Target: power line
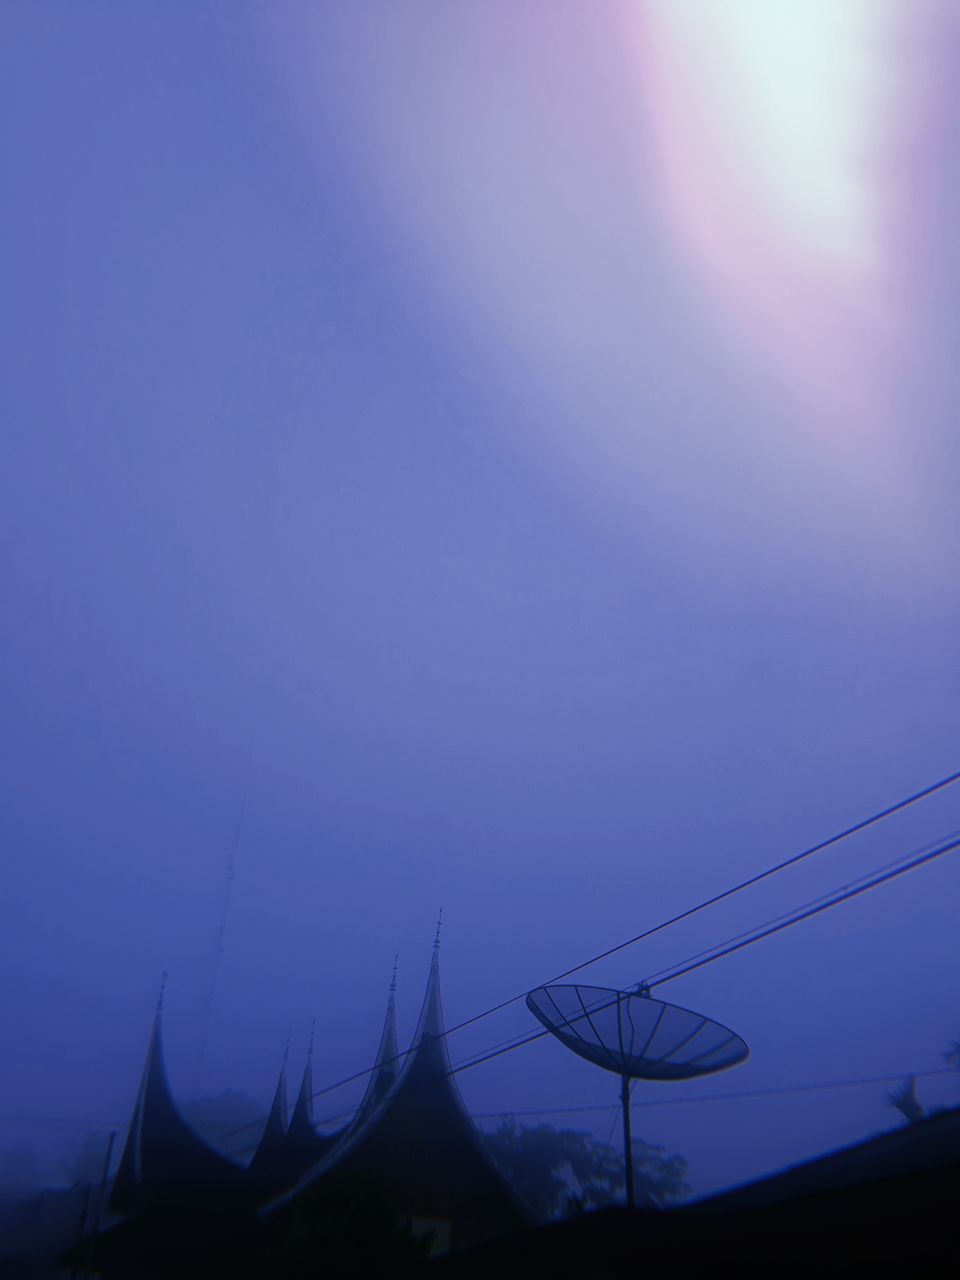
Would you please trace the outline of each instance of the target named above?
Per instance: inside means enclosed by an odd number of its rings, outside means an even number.
[[[824,912],[956,850],[960,845],[960,838],[950,837],[946,842],[924,847],[915,853],[899,858],[871,876],[866,876],[817,899],[792,913],[779,916],[746,934],[740,934],[684,962],[658,979],[657,985],[662,985]],[[439,1079],[453,1076],[547,1037],[550,1033],[546,1028],[517,1035],[452,1065]],[[316,1091],[312,1098],[322,1096],[368,1074],[369,1068]],[[619,993],[614,999],[602,1001],[591,1007],[590,1012],[599,1012],[614,1006],[619,998]],[[225,1136],[234,1136],[256,1126],[251,1124],[242,1127]],[[395,1061],[407,1057],[405,1053],[396,1055]]]
[[[815,903],[788,919],[776,923],[749,937],[729,940],[729,945],[720,944],[722,949],[704,957],[691,960],[659,980],[658,985],[688,974],[704,966],[795,925],[871,890],[960,848],[960,839],[953,839],[947,843],[917,856],[905,863],[888,870],[865,882],[839,892],[828,901]]]
[[[650,1107],[733,1101],[744,1099],[827,1091],[842,1088],[886,1084],[904,1080],[908,1075],[919,1079],[956,1074],[953,1068],[936,1068],[923,1071],[916,1071],[809,1083],[800,1085],[780,1086],[720,1094],[652,1100],[644,1100],[633,1105],[643,1107]]]
[[[557,983],[586,968],[697,914],[772,876],[869,828],[897,813],[960,781],[960,770],[928,786],[849,826],[841,831],[714,895],[560,973],[541,985]],[[524,999],[527,993],[523,992],[513,996],[486,1010],[460,1022],[447,1030],[446,1035],[450,1035]]]
[[[676,1105],[692,1105],[833,1090],[838,1088],[895,1083],[911,1076],[918,1079],[958,1075],[954,1067],[894,1072],[876,1075],[762,1088],[727,1093],[648,1099],[632,1103],[634,1107],[653,1108]],[[517,1117],[596,1113],[620,1110],[620,1102],[608,1104],[580,1104],[564,1107],[516,1109],[493,1112],[475,1113],[473,1118],[478,1120]],[[124,1122],[76,1118],[75,1116],[0,1115],[0,1124],[40,1124],[84,1128],[123,1129],[129,1126]],[[322,1127],[353,1115],[352,1111],[343,1111],[320,1118],[316,1123]]]
[[[955,1068],[936,1068],[923,1071],[913,1071],[763,1088],[719,1094],[648,1099],[633,1102],[632,1107],[655,1108],[663,1106],[703,1104],[826,1091],[849,1087],[888,1084],[900,1081],[910,1076],[919,1079],[956,1074]],[[505,1118],[513,1116],[538,1116],[615,1111],[619,1113],[622,1104],[616,1103],[478,1113],[473,1117],[478,1120]]]
[[[862,831],[960,781],[959,770],[863,819],[828,838],[736,884],[596,955],[562,972],[541,985],[548,985],[559,982],[586,968],[697,914],[702,911]],[[453,1025],[444,1032],[447,1037],[515,1004],[524,999],[528,992],[524,991]],[[316,1091],[311,1097],[316,1098],[366,1077],[375,1067],[371,1066],[354,1073]],[[509,1050],[501,1049],[464,1064],[461,1069],[467,1069]],[[537,1032],[512,1046],[519,1047],[549,1033]],[[665,983],[693,969],[686,968],[662,979]],[[382,1066],[398,1062],[406,1056],[401,1052]],[[885,879],[912,869],[913,863],[899,871],[886,875]],[[778,930],[771,930],[751,940],[757,941]],[[739,942],[733,951],[749,944],[749,940]],[[792,919],[780,926],[784,928],[799,921]],[[710,962],[704,958],[695,968]],[[820,910],[836,903],[832,900]],[[868,884],[861,891],[875,886]]]
[[[945,1067],[812,1082],[714,1094],[647,1099],[630,1102],[633,1108],[655,1109],[659,1107],[710,1104],[833,1091],[844,1088],[885,1085],[902,1081],[908,1077],[919,1079],[958,1075],[955,1068]],[[606,1145],[611,1145],[613,1130],[620,1118],[621,1102],[606,1104],[595,1104],[561,1107],[518,1109],[473,1114],[474,1121],[584,1114],[613,1114],[613,1126]],[[334,1116],[325,1117],[317,1123],[330,1124],[353,1113],[341,1112]],[[255,1150],[255,1144],[232,1154],[244,1154]]]
[[[585,960],[569,969],[565,969],[555,977],[549,978],[547,983],[539,983],[539,986],[548,986],[553,983],[559,982],[586,968],[622,951],[638,942],[642,942],[658,933],[695,915],[745,890],[785,870],[824,850],[864,831],[896,813],[900,813],[923,800],[942,791],[960,781],[960,771],[957,771],[926,787],[887,806],[876,813],[870,814],[868,818],[863,818],[824,840],[784,859],[778,863],[739,882],[690,907],[647,929],[622,942]],[[484,1010],[446,1029],[443,1036],[450,1036],[476,1023],[516,1004],[526,997],[526,990]],[[314,1093],[314,1098],[320,1097],[355,1081],[363,1079],[373,1070],[375,1066],[367,1066],[364,1070],[358,1071],[320,1089]],[[382,1065],[387,1066],[404,1058],[404,1052]],[[541,1033],[537,1032],[533,1039],[539,1039]]]
[[[841,890],[828,900],[803,909],[787,919],[779,921],[746,938],[720,945],[720,950],[683,966],[659,981],[658,986],[705,966],[812,917],[863,894],[880,885],[898,878],[919,867],[960,848],[960,839],[954,839],[935,848],[926,850],[852,888]],[[485,1063],[549,1035],[550,1031],[543,1029],[518,1038],[452,1066],[444,1075],[451,1076]],[[591,1006],[590,1012],[598,1012],[615,1006],[619,998],[619,992],[616,997]],[[333,1085],[320,1092],[328,1092],[339,1086]]]
[[[510,1037],[478,1055],[469,1057],[452,1065],[445,1071],[422,1082],[413,1088],[422,1088],[494,1059],[532,1042],[546,1037],[550,1032],[543,1029]],[[317,1090],[311,1096],[312,1100],[332,1092],[367,1075],[373,1068],[369,1068]],[[262,1120],[241,1126],[220,1137],[222,1141],[261,1126]],[[382,1066],[405,1059],[412,1050],[408,1050],[386,1061]],[[336,1113],[335,1120],[354,1113],[350,1112]]]
[[[671,980],[666,976],[680,966],[713,954],[717,949],[733,942],[752,937],[758,930],[782,921],[792,920],[797,913],[822,903],[832,902],[837,893],[862,885],[869,887],[867,883],[876,875],[904,865],[920,855],[936,848],[945,842],[960,839],[960,830],[955,830],[948,835],[887,863],[876,869],[804,903],[799,908],[795,907],[768,920],[700,951],[678,963],[670,965],[645,977],[645,984],[652,986]]]
[[[921,852],[868,879],[859,881],[852,887],[839,890],[826,901],[820,899],[786,918],[780,918],[745,937],[741,935],[720,944],[706,956],[694,958],[658,980],[657,985],[662,985],[725,957],[865,893],[881,885],[960,848],[960,839],[952,839],[945,843]],[[451,1069],[450,1075],[479,1065],[550,1034],[544,1029],[458,1065]],[[590,1007],[591,1014],[614,1006],[619,999],[619,992],[614,999],[602,1001]]]
[[[570,976],[713,906],[867,829],[960,781],[960,771],[956,771],[849,826],[829,837],[761,871],[560,973],[541,985],[557,983]],[[691,957],[691,963],[660,979],[662,984],[771,935],[905,872],[957,846],[951,845],[890,872],[856,890],[809,908],[797,916],[784,920],[780,917],[760,934],[740,935],[718,946],[726,948],[716,953]],[[543,1030],[515,1039],[452,1068],[450,1074],[469,1069],[550,1034]],[[388,1066],[401,1062],[409,1051],[404,1051],[381,1063],[364,1068],[317,1090],[310,1096],[313,1100],[366,1077],[378,1066]],[[456,1024],[444,1031],[445,1038],[517,1003],[526,997],[525,990]],[[239,1133],[256,1127],[251,1124],[234,1131]]]

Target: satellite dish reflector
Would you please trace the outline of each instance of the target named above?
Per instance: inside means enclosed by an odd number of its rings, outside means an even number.
[[[530,1011],[560,1042],[583,1058],[620,1076],[627,1205],[634,1207],[634,1178],[630,1107],[630,1080],[678,1081],[705,1076],[742,1063],[750,1054],[742,1037],[712,1019],[651,997],[647,987],[634,992],[578,985],[548,985],[530,992],[525,1000]]]
[[[639,992],[623,992],[612,989],[577,985],[550,985],[529,992],[525,1002],[532,1013],[564,1045],[596,1065],[625,1077],[661,1081],[673,1081],[697,1078],[735,1066],[750,1056],[748,1046],[740,1036],[712,1019]]]

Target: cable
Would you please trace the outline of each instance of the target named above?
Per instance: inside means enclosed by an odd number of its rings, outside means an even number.
[[[953,1068],[935,1068],[927,1070],[810,1083],[806,1084],[774,1087],[685,1098],[681,1097],[642,1101],[633,1105],[643,1107],[682,1105],[716,1102],[724,1102],[745,1099],[826,1091],[842,1088],[882,1084],[900,1081],[911,1075],[918,1079],[953,1074]]]
[[[899,877],[960,847],[960,838],[950,838],[946,843],[925,847],[918,853],[898,859],[876,874],[856,880],[829,895],[824,895],[791,914],[779,916],[747,934],[736,935],[706,952],[698,954],[658,979],[657,985],[662,985],[804,921]],[[479,1054],[452,1065],[444,1074],[424,1083],[433,1083],[438,1079],[454,1076],[544,1038],[551,1033],[546,1028],[513,1037]],[[314,1098],[336,1090],[344,1084],[367,1075],[369,1069],[315,1091]],[[619,992],[615,998],[591,1006],[590,1012],[598,1012],[614,1006],[619,999]],[[227,1136],[233,1136],[256,1126],[246,1125]]]
[[[960,848],[960,839],[955,839],[916,855],[904,862],[848,889],[841,890],[827,901],[802,909],[788,919],[779,921],[746,938],[719,945],[722,949],[684,965],[660,981],[659,985],[691,972],[836,906]],[[444,1075],[451,1076],[480,1065],[549,1035],[549,1031],[544,1029],[523,1036],[451,1067]],[[618,992],[616,997],[591,1006],[590,1012],[597,1012],[615,1006],[620,997]],[[326,1091],[338,1087],[332,1084]]]
[[[706,909],[854,835],[960,781],[960,770],[930,785],[861,820],[828,838],[736,884],[596,955],[538,985],[549,985],[560,981]],[[525,998],[527,993],[523,992],[456,1024],[445,1032],[448,1036]]]
[[[659,980],[658,985],[674,980],[788,928],[856,897],[953,851],[960,847],[960,839],[954,839],[946,844],[915,857],[909,861],[874,877],[865,883],[858,883],[855,887],[839,892],[829,901],[808,907],[787,920],[774,924],[758,933],[744,939],[731,939],[728,944],[719,944],[722,949],[704,957],[691,960]]]
[[[873,1076],[868,1076],[716,1094],[650,1099],[632,1103],[634,1107],[653,1108],[672,1105],[689,1105],[750,1099],[759,1097],[831,1090],[837,1088],[884,1084],[900,1081],[910,1076],[918,1079],[958,1075],[955,1067],[894,1072]],[[473,1114],[475,1120],[506,1118],[513,1116],[537,1116],[619,1111],[621,1106],[618,1102],[610,1104],[596,1104],[561,1107],[509,1110]],[[63,1116],[28,1116],[17,1115],[0,1115],[0,1124],[21,1124],[25,1123],[113,1129],[126,1128],[126,1122],[86,1119]],[[324,1117],[317,1121],[317,1125],[327,1125],[353,1115],[352,1109]],[[252,1146],[232,1154],[242,1154]]]
[[[955,1068],[935,1068],[922,1071],[903,1072],[785,1086],[780,1086],[719,1094],[643,1100],[631,1103],[633,1107],[652,1108],[675,1105],[692,1105],[833,1090],[839,1088],[886,1084],[903,1080],[909,1076],[919,1079],[955,1074]],[[615,1111],[620,1112],[620,1102],[610,1104],[479,1113],[473,1117],[478,1120],[525,1116],[533,1116]]]
[[[853,824],[832,836],[789,857],[761,872],[757,873],[612,947],[603,951],[538,985],[549,985],[558,982],[600,961],[656,934],[816,854],[821,852],[960,781],[960,771],[956,771]],[[524,991],[453,1025],[444,1032],[447,1037],[515,1004],[524,999],[528,992]],[[315,1098],[366,1077],[376,1067],[370,1066],[313,1093]],[[398,1054],[385,1065],[401,1061],[405,1054]]]
[[[432,1077],[417,1087],[430,1084],[491,1060],[549,1034],[546,1030],[539,1030],[533,1033],[525,1032],[511,1037],[494,1045],[479,1056],[468,1058],[454,1064],[442,1075]],[[366,1075],[375,1068],[368,1068],[342,1080],[333,1083],[311,1094],[311,1100],[331,1092]],[[220,1140],[224,1141],[262,1125],[262,1121],[248,1123],[222,1136]],[[385,1065],[402,1060],[413,1050],[409,1049],[382,1064]],[[334,1119],[355,1113],[351,1112],[336,1113]]]
[[[551,985],[662,931],[862,831],[960,781],[959,770],[915,792],[786,859],[617,944],[562,972],[541,985]],[[846,899],[841,897],[768,929],[765,933],[745,938],[741,935],[727,941],[733,945],[712,957],[718,959],[759,940]],[[312,1100],[367,1077],[378,1065],[386,1066],[401,1062],[409,1051],[404,1051],[385,1061],[362,1069],[317,1090],[311,1096]],[[524,991],[455,1024],[444,1032],[445,1038],[517,1003],[527,995]],[[456,1070],[466,1070],[549,1034],[543,1030],[528,1036],[505,1048],[498,1048],[460,1066]],[[703,958],[701,952],[694,963],[659,980],[666,982],[711,962],[711,957]],[[912,869],[918,862],[881,877],[876,884]],[[251,1123],[234,1132],[239,1133],[256,1127]],[[921,860],[926,861],[941,854],[935,853]],[[874,887],[872,882],[859,891]]]
[[[802,904],[799,908],[793,908],[753,927],[702,950],[678,963],[684,965],[711,954],[719,948],[736,941],[753,936],[757,930],[794,917],[797,912],[833,900],[836,894],[859,885],[866,885],[875,875],[906,864],[919,855],[935,848],[945,841],[960,839],[960,828],[939,839],[883,865],[875,871],[861,876]],[[652,986],[671,979],[664,976],[671,973],[679,965],[673,964],[646,977],[645,984]]]
[[[870,877],[861,877],[829,895],[824,895],[791,914],[778,916],[755,931],[738,935],[680,964],[675,970],[658,979],[657,986],[672,981],[828,910],[960,848],[960,838],[950,838],[945,843],[925,847],[918,853],[897,860]],[[548,1036],[550,1032],[546,1028],[513,1037],[477,1055],[450,1066],[445,1073],[422,1083],[419,1087],[450,1077],[497,1058]],[[616,1005],[620,997],[618,993],[612,1000],[604,1000],[590,1007],[590,1012],[598,1012]],[[339,1081],[317,1091],[313,1097],[332,1092],[347,1081]],[[255,1126],[249,1124],[227,1136],[233,1136]],[[356,1079],[369,1073],[364,1071],[349,1078]]]

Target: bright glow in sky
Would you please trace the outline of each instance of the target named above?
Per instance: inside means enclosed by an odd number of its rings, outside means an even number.
[[[663,196],[671,226],[720,285],[752,335],[776,346],[794,375],[843,399],[862,390],[864,357],[888,319],[883,299],[889,249],[884,232],[888,181],[879,162],[890,114],[896,107],[892,10],[885,0],[701,0],[697,3],[649,0],[639,34],[648,119],[659,153]]]
[[[662,32],[683,45],[683,53],[694,63],[702,105],[712,109],[702,123],[741,166],[741,176],[801,249],[806,247],[830,257],[837,265],[866,267],[875,262],[879,250],[876,210],[864,168],[882,106],[880,82],[876,73],[877,48],[891,20],[888,5],[876,0],[803,0],[727,0],[694,6],[654,0],[650,13]]]
[[[311,1016],[321,1014],[317,1084],[350,1074],[374,1052],[395,951],[401,955],[401,1016],[411,1030],[442,903],[446,1015],[454,1023],[957,768],[960,486],[958,0],[437,0],[110,5],[0,4],[4,172],[0,243],[7,310],[0,452],[0,708],[0,965],[18,978],[0,985],[0,1094],[20,1104],[0,1125],[0,1176],[42,1116],[120,1122],[131,1113],[160,972],[169,967],[170,1066],[175,1088],[242,1089],[269,1103],[287,1031],[302,1062]],[[738,1090],[927,1069],[960,1031],[954,968],[960,858],[699,972],[675,996],[743,1032],[753,1051]],[[687,1157],[698,1192],[750,1177],[893,1125],[882,1086],[644,1112],[643,1136]],[[614,986],[637,979],[960,826],[960,790],[661,935],[592,974]],[[616,1102],[602,1076],[542,1044],[466,1075],[465,1094],[476,1113]],[[531,1027],[525,1008],[467,1031],[458,1059]],[[64,1126],[37,1132],[58,1179]],[[218,935],[229,851],[237,866],[226,935]]]
[[[616,0],[589,15],[578,5],[443,8],[411,1],[413,8],[361,23],[340,10],[322,21],[303,5],[268,35],[281,78],[319,156],[330,117],[347,122],[338,135],[372,221],[410,262],[414,296],[486,358],[503,384],[542,394],[550,408],[522,414],[522,447],[534,447],[550,467],[615,492],[627,518],[724,491],[706,458],[716,449],[735,492],[744,466],[755,467],[777,513],[799,500],[800,476],[834,476],[889,529],[890,502],[904,503],[903,524],[912,538],[923,522],[910,424],[928,336],[912,258],[924,244],[922,157],[930,155],[935,51],[949,25],[936,3],[916,7],[902,0]],[[745,521],[742,502],[732,503],[731,527]]]

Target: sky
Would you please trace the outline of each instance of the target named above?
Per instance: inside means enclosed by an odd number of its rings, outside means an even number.
[[[165,1040],[174,1090],[183,1098],[235,1088],[268,1100],[288,1032],[295,1074],[316,1016],[318,1087],[370,1064],[397,954],[401,1032],[413,1030],[441,907],[444,1008],[451,1024],[522,991],[959,767],[957,337],[960,318],[955,68],[960,18],[939,0],[733,0],[467,3],[27,4],[3,6],[0,120],[3,378],[0,382],[0,949],[1,1147],[30,1147],[52,1166],[57,1146],[95,1122],[123,1123],[133,1103],[161,972],[168,971]],[[953,857],[662,989],[662,995],[731,1024],[752,1046],[748,1064],[688,1088],[687,1098],[942,1067],[942,1048],[960,1033],[956,935],[960,859]],[[674,1103],[682,1088],[637,1085],[635,1132],[687,1156],[696,1192],[725,1186],[891,1126],[882,1085],[700,1104]],[[960,792],[950,793],[583,974],[618,988],[960,827]],[[462,1075],[461,1090],[474,1113],[616,1104],[616,1081],[545,1042]],[[521,1004],[450,1039],[454,1060],[535,1026]],[[928,1105],[960,1102],[957,1079],[921,1080]],[[554,1119],[608,1135],[607,1116],[571,1113]]]

